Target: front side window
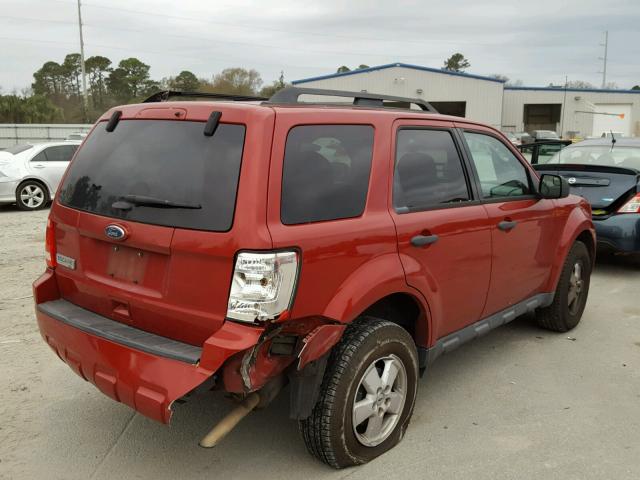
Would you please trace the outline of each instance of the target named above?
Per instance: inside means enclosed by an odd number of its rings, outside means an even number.
[[[444,206],[469,200],[470,196],[461,160],[450,132],[442,130],[408,129],[401,129],[397,136],[396,158],[394,178],[393,197],[393,206],[398,213]]]
[[[463,132],[470,151],[472,159],[479,177],[483,198],[487,199],[507,197],[518,197],[532,194],[527,171],[517,158],[502,142],[491,136],[483,134],[470,132]]]
[[[281,220],[283,224],[289,225],[356,217],[363,213],[367,195],[371,165],[374,133],[373,127],[366,125],[309,125],[295,127],[288,133],[283,166],[281,209]]]

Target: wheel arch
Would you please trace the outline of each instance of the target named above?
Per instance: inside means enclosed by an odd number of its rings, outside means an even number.
[[[562,270],[565,260],[571,248],[576,241],[582,241],[586,245],[590,255],[592,266],[595,260],[596,245],[595,230],[592,221],[581,208],[576,207],[569,216],[565,225],[556,253],[553,263],[546,290],[550,292],[555,292]]]
[[[16,188],[16,196],[19,188],[26,182],[29,181],[33,181],[41,184],[46,190],[49,200],[53,199],[52,191],[51,187],[47,181],[40,177],[38,177],[33,175],[29,175],[22,178]]]
[[[414,295],[406,292],[393,292],[377,300],[357,316],[367,316],[381,318],[398,325],[404,328],[412,337],[418,346],[426,347],[429,342],[428,310],[425,304]]]
[[[336,291],[336,294],[323,311],[322,316],[341,323],[350,323],[357,318],[366,315],[387,319],[402,326],[411,333],[417,345],[424,346],[429,345],[430,319],[429,307],[426,300],[420,292],[407,284],[402,266],[398,256],[396,252],[380,256],[364,264],[349,276]],[[392,315],[388,319],[385,314]]]

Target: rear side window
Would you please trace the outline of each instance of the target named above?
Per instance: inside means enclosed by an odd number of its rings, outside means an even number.
[[[66,162],[70,161],[78,146],[76,145],[64,145],[58,146],[49,147],[44,150],[37,155],[32,161]]]
[[[400,129],[397,136],[396,158],[393,194],[393,204],[396,211],[400,213],[437,207],[441,207],[471,199],[461,160],[450,132],[442,130],[408,129]]]
[[[373,127],[364,125],[312,125],[295,127],[288,133],[283,166],[281,209],[281,220],[283,224],[289,225],[355,217],[363,213],[367,195],[371,165],[374,131]]]
[[[70,207],[106,216],[145,223],[191,229],[215,231],[227,231],[232,227],[245,133],[243,125],[220,124],[213,137],[203,135],[204,123],[199,122],[156,120],[122,120],[113,132],[105,132],[106,123],[101,123],[87,139],[71,166],[69,173],[61,189],[60,202]],[[113,207],[130,197],[167,201],[174,206],[164,206],[134,203],[129,210]]]

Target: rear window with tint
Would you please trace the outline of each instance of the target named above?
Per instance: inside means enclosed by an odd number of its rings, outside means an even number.
[[[70,207],[110,217],[145,223],[192,229],[215,231],[227,231],[232,227],[245,133],[245,127],[241,125],[220,124],[213,137],[203,135],[204,123],[198,122],[155,120],[122,120],[113,132],[105,132],[106,122],[99,124],[80,150],[60,191],[60,202]],[[115,209],[112,205],[130,195],[201,207],[187,209],[135,205],[129,210]]]
[[[369,184],[374,133],[373,127],[366,125],[311,125],[295,127],[288,133],[283,168],[281,211],[281,222],[288,225],[356,217],[363,213]]]

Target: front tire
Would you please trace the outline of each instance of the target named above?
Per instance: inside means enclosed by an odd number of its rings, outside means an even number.
[[[580,322],[586,303],[589,289],[592,264],[588,249],[584,243],[576,241],[567,255],[554,297],[553,303],[548,307],[539,309],[536,313],[537,322],[543,328],[558,332],[565,332],[574,328]]]
[[[40,182],[32,180],[27,180],[19,185],[16,191],[16,204],[19,209],[25,211],[42,209],[49,203],[49,195],[46,187]]]
[[[321,461],[336,469],[366,463],[392,448],[401,440],[408,425],[414,408],[418,376],[418,362],[415,344],[409,333],[400,326],[384,320],[371,317],[363,317],[348,326],[340,343],[333,349],[325,373],[319,398],[310,416],[298,423],[308,451]]]

